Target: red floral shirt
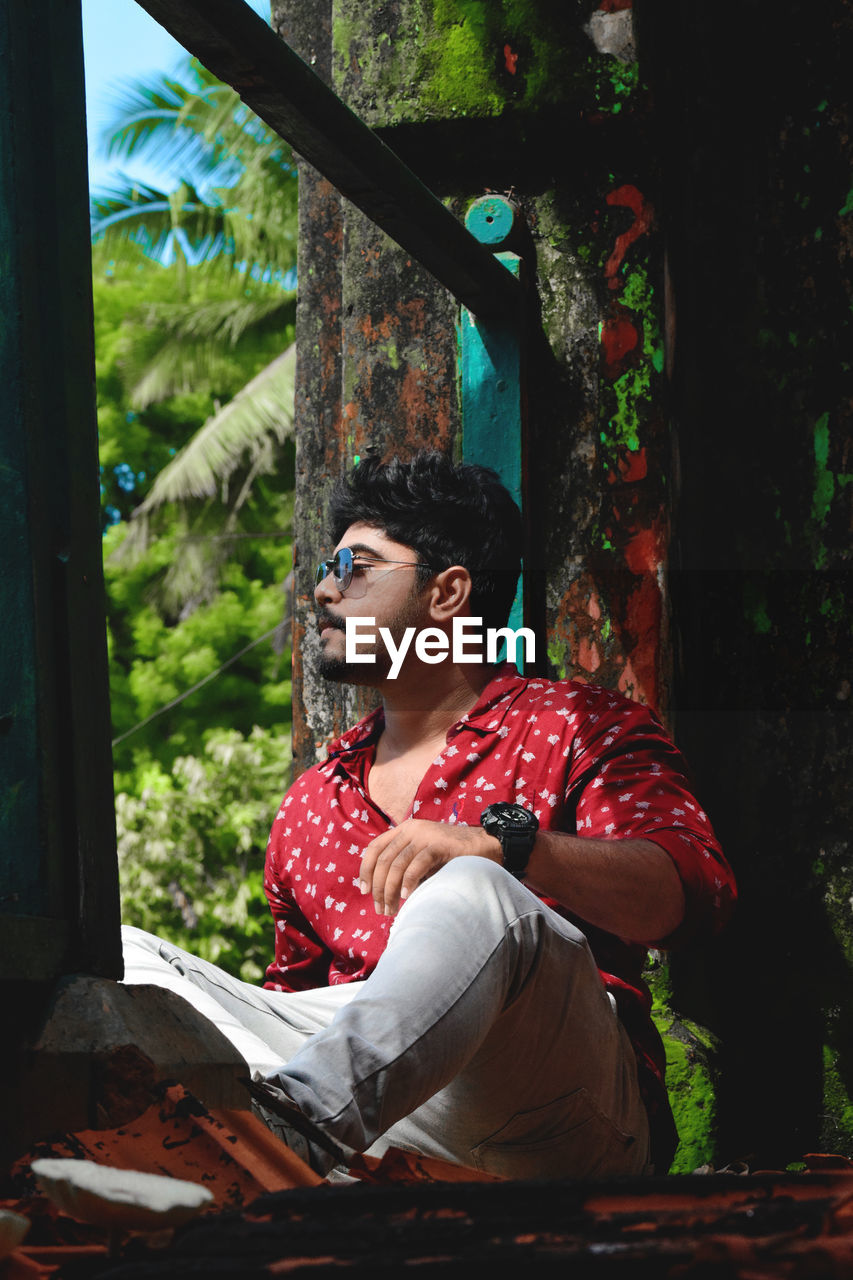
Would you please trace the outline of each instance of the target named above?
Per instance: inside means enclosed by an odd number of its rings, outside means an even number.
[[[688,786],[683,760],[649,709],[597,685],[521,677],[506,663],[484,690],[476,706],[449,730],[444,748],[420,781],[411,816],[453,823],[478,824],[483,807],[497,801],[515,801],[534,811],[542,827],[599,839],[647,838],[671,856],[683,882],[686,918],[676,933],[655,943],[663,949],[718,930],[735,902],[735,883],[707,817]],[[384,717],[378,708],[330,745],[327,759],[305,772],[288,791],[274,822],[267,851],[265,888],[275,923],[275,959],[267,971],[265,986],[280,990],[298,990],[366,978],[386,945],[391,918],[376,916],[371,899],[360,895],[357,879],[363,848],[393,823],[368,795],[367,778]],[[572,915],[570,908],[545,898],[552,907],[584,930],[607,989],[612,993],[637,1055],[640,1084],[652,1122],[654,1163],[660,1172],[668,1165],[676,1140],[664,1084],[664,1048],[650,1017],[650,997],[641,975],[647,948],[592,927]]]

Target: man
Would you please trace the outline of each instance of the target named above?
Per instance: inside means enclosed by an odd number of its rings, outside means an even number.
[[[337,489],[331,509],[334,555],[319,567],[315,589],[323,676],[376,686],[382,705],[330,746],[327,758],[296,780],[274,821],[267,854],[265,885],[275,923],[276,954],[261,993],[161,943],[156,962],[177,968],[266,1046],[245,1055],[268,1076],[257,1097],[316,1137],[305,1153],[322,1173],[342,1154],[401,1146],[508,1177],[628,1174],[668,1168],[676,1140],[663,1082],[663,1053],[640,974],[645,952],[721,926],[734,899],[734,883],[706,816],[688,788],[681,759],[650,711],[609,691],[576,682],[521,678],[511,665],[490,666],[470,640],[465,654],[452,652],[453,621],[482,619],[483,630],[506,623],[519,573],[520,515],[493,473],[423,452],[407,463],[365,459]],[[347,652],[347,625],[369,639],[358,662]]]

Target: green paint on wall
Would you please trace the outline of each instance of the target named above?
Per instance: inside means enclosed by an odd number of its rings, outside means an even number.
[[[556,679],[563,679],[567,678],[567,669],[565,659],[565,650],[563,644],[555,639],[551,639],[548,644],[547,648],[547,652],[549,663]]]
[[[648,271],[644,266],[640,265],[633,268],[626,278],[621,296],[622,303],[642,317],[643,327],[643,352],[660,371],[663,367],[663,350],[654,289],[648,277]]]
[[[616,412],[610,417],[605,438],[609,445],[622,446],[632,451],[637,451],[640,447],[638,425],[642,416],[641,409],[649,400],[649,379],[647,370],[639,367],[623,374],[613,385],[617,403]]]
[[[633,451],[639,450],[641,428],[652,406],[653,395],[652,378],[664,370],[664,354],[655,294],[645,265],[636,265],[626,274],[619,300],[622,305],[636,315],[642,332],[642,359],[638,365],[628,370],[611,385],[616,402],[615,413],[609,397],[604,397],[604,411],[609,415],[606,428],[602,433],[602,442],[612,448],[626,448]]]

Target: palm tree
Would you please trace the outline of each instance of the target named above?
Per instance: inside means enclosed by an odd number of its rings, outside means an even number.
[[[130,159],[141,156],[182,175],[170,193],[121,177],[111,190],[95,194],[92,201],[92,237],[97,261],[143,254],[175,266],[175,301],[150,305],[143,317],[147,339],[128,354],[126,380],[132,407],[140,409],[186,390],[215,389],[225,353],[261,347],[261,338],[292,324],[295,302],[296,214],[296,170],[289,147],[242,104],[237,94],[190,58],[182,77],[135,82],[122,90],[105,141],[109,156]],[[294,351],[292,347],[265,364],[239,393],[217,411],[161,472],[135,516],[135,546],[146,540],[149,521],[162,504],[226,494],[230,528],[256,477],[274,466],[276,450],[293,431]]]

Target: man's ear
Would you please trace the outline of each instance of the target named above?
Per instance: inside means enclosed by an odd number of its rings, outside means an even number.
[[[454,565],[437,573],[426,586],[427,598],[431,617],[436,623],[449,622],[456,616],[466,612],[472,589],[472,581],[469,571],[461,565]]]

